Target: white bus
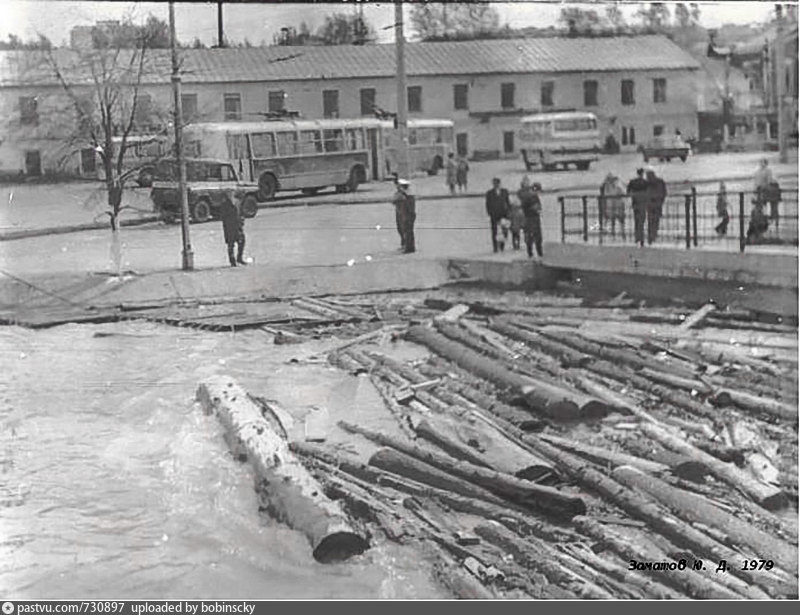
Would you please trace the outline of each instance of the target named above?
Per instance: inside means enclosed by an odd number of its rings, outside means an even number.
[[[259,201],[271,200],[278,191],[302,190],[305,194],[314,194],[323,187],[334,186],[337,192],[355,191],[360,183],[381,178],[380,119],[275,120],[254,122],[224,122],[189,124],[184,130],[185,151],[188,156],[198,158],[211,158],[231,162],[243,181],[259,183]]]
[[[171,153],[169,139],[163,135],[129,135],[126,139],[126,148],[123,157],[123,173],[130,173],[140,187],[151,187],[154,179],[156,164],[159,160]],[[82,153],[82,167],[84,171],[96,169],[97,177],[101,180],[105,180],[105,171],[97,153],[94,149],[89,148]],[[115,151],[114,163],[116,166],[116,156],[122,144],[122,137],[116,136],[111,138]]]
[[[409,160],[409,172],[423,171],[431,175],[437,174],[439,170],[443,168],[449,154],[453,151],[454,129],[454,121],[442,119],[428,119],[417,118],[408,120]],[[398,166],[397,134],[392,121],[382,121],[383,150],[388,178],[397,172]]]
[[[600,136],[596,115],[588,112],[561,112],[557,113],[544,113],[522,117],[520,133],[521,152],[527,171],[537,166],[545,171],[554,170],[559,163],[566,169],[571,163],[581,170],[587,170],[592,162],[598,160],[601,149]]]

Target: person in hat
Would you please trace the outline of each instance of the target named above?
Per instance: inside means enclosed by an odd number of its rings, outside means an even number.
[[[501,180],[496,177],[492,179],[492,188],[486,192],[485,204],[487,214],[490,219],[490,227],[493,250],[496,254],[500,249],[500,245],[497,241],[498,229],[501,220],[508,217],[510,210],[509,194],[507,190],[501,187]]]
[[[642,248],[645,242],[645,234],[644,230],[646,218],[646,213],[647,191],[648,185],[644,175],[644,168],[639,168],[636,170],[637,176],[628,183],[627,192],[631,199],[634,221],[635,242]]]
[[[238,264],[245,265],[246,263],[243,256],[245,244],[244,221],[239,204],[227,199],[221,204],[219,216],[223,225],[223,230],[224,240],[226,244],[230,265],[234,267]],[[234,249],[237,248],[236,255],[234,257]]]
[[[618,177],[614,173],[609,172],[600,188],[600,198],[599,198],[601,214],[604,220],[610,222],[611,230],[611,236],[616,238],[616,225],[619,221],[623,242],[626,238],[625,227],[625,207],[623,199],[625,192]]]
[[[531,185],[530,179],[524,175],[517,195],[521,205],[524,217],[524,234],[528,257],[533,257],[533,248],[535,245],[538,257],[543,257],[541,222],[541,202],[539,194],[541,191],[541,185],[537,181]]]
[[[646,170],[647,192],[646,190],[647,237],[648,245],[651,245],[656,240],[663,211],[663,205],[667,195],[667,191],[665,182],[657,176],[653,167],[649,166]]]
[[[397,190],[392,201],[395,207],[397,229],[401,239],[401,251],[404,253],[411,253],[415,252],[415,247],[414,226],[416,217],[415,212],[415,198],[410,192],[410,182],[406,179],[402,178],[398,178],[396,182]]]

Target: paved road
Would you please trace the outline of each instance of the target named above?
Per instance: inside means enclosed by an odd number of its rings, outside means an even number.
[[[273,263],[286,266],[333,264],[384,258],[397,253],[399,239],[394,228],[394,211],[388,200],[391,188],[384,183],[366,186],[355,197],[369,196],[383,202],[332,204],[286,208],[282,207],[262,209],[255,218],[247,221],[248,253],[259,263]],[[20,276],[106,271],[110,270],[110,232],[103,229],[74,233],[0,242],[0,265],[6,270]],[[490,239],[482,197],[475,196],[422,200],[418,203],[417,242],[421,254],[427,257],[481,255],[489,254]],[[81,199],[82,191],[97,189],[93,184],[72,184],[65,187],[52,186],[24,187],[26,198],[32,199],[34,194],[49,195],[50,200],[21,202],[20,187],[7,189],[2,211],[3,221],[16,220],[18,224],[54,224],[74,219],[76,210],[88,216],[89,210]],[[154,224],[147,227],[123,229],[124,268],[142,272],[180,268],[181,244],[180,226]],[[658,170],[667,181],[676,182],[734,176],[748,176],[757,163],[760,153],[695,156],[686,165],[678,162],[659,165]],[[546,188],[569,190],[579,184],[597,185],[612,166],[623,170],[641,163],[640,157],[619,156],[606,158],[589,172],[536,173],[536,177]],[[197,268],[220,267],[227,263],[220,222],[191,225],[191,234]],[[474,164],[472,187],[485,186],[493,175],[499,175],[509,187],[515,188],[524,173],[517,160]],[[556,196],[548,193],[544,199],[543,229],[546,241],[560,241],[560,223]],[[446,195],[442,177],[425,177],[414,181],[416,192],[423,196]],[[53,201],[53,193],[63,189],[63,202]],[[786,172],[792,165],[783,165],[776,170]],[[729,182],[729,190],[735,190],[738,182]],[[749,180],[738,183],[749,188]],[[134,195],[141,200],[143,190]],[[335,195],[340,199],[353,195]]]

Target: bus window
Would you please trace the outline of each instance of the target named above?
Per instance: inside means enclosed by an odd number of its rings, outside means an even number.
[[[250,159],[247,137],[245,134],[229,134],[226,135],[229,154],[229,157],[234,160]]]
[[[254,158],[267,158],[276,156],[274,135],[271,133],[253,133],[251,136],[251,141]]]
[[[315,131],[301,131],[300,134],[299,153],[304,154],[310,154],[321,153],[323,150],[323,144],[322,144],[320,131]]]
[[[184,153],[189,157],[198,158],[202,156],[201,149],[201,140],[192,140],[185,143],[184,148]]]
[[[341,129],[323,130],[324,144],[325,152],[336,152],[344,150],[343,134]]]
[[[445,128],[437,128],[436,131],[435,139],[435,143],[440,144],[445,142],[444,134],[446,130]]]
[[[575,118],[577,119],[561,120],[557,120],[555,123],[555,129],[559,132],[568,132],[594,130],[596,127],[596,121],[591,118]]]
[[[451,127],[441,128],[441,130],[443,137],[443,142],[450,145],[453,141],[453,128]]]
[[[345,130],[346,136],[346,143],[348,150],[352,151],[365,149],[364,133],[362,129],[358,128],[350,128]],[[385,136],[386,143],[388,146],[388,136]]]
[[[278,150],[280,156],[292,156],[297,154],[297,133],[293,131],[288,132],[280,132],[276,133],[276,138]]]

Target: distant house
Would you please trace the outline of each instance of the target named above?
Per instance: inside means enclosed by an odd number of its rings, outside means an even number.
[[[597,114],[604,136],[612,133],[623,150],[631,150],[651,136],[678,130],[685,136],[697,135],[697,78],[701,64],[663,35],[609,37],[514,39],[412,43],[406,45],[409,116],[454,119],[457,150],[466,155],[486,157],[517,157],[519,118],[532,113],[581,109]],[[256,120],[265,112],[291,108],[307,118],[372,116],[375,107],[388,111],[396,110],[395,45],[355,46],[272,47],[181,50],[184,116],[197,120]],[[20,71],[19,52],[0,52],[0,110],[16,129],[0,143],[0,169],[25,169],[25,151],[41,150],[42,167],[49,168],[57,157],[48,152],[57,148],[59,136],[47,142],[49,132],[41,128],[54,120],[48,115],[46,98],[61,96],[60,88],[48,74]],[[171,102],[168,52],[153,50],[154,67],[143,87],[152,109],[169,109]],[[37,107],[38,131],[30,130],[30,100],[41,100]],[[56,51],[65,61],[77,52],[64,49]],[[80,173],[79,162],[72,161],[70,168]],[[155,118],[152,125],[142,124],[149,130],[159,127]]]

